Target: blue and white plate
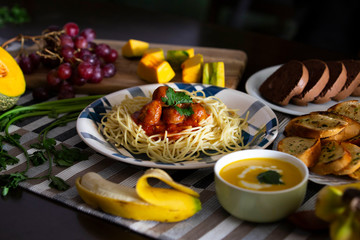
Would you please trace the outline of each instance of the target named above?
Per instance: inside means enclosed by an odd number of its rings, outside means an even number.
[[[111,111],[112,106],[120,104],[127,94],[129,97],[144,96],[149,96],[155,89],[164,84],[150,84],[126,89],[115,92],[95,101],[83,110],[79,116],[77,122],[77,132],[86,144],[98,152],[113,159],[127,163],[140,166],[167,169],[194,169],[212,167],[215,163],[222,155],[208,156],[204,155],[199,161],[186,161],[174,163],[166,163],[150,161],[146,154],[136,155],[132,154],[124,148],[117,148],[105,140],[104,136],[97,130],[104,112]],[[183,89],[191,92],[201,90],[205,92],[206,96],[216,96],[226,104],[228,108],[235,109],[239,109],[238,113],[241,117],[245,117],[246,113],[249,112],[248,121],[249,128],[243,132],[244,140],[245,144],[252,141],[258,130],[265,127],[265,135],[256,138],[250,148],[265,148],[271,144],[275,139],[278,133],[278,120],[274,112],[267,106],[255,98],[236,90],[208,85],[196,84],[170,83],[166,85],[175,89]]]

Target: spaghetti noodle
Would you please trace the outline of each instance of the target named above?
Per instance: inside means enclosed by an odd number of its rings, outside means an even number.
[[[122,146],[134,154],[141,154],[145,153],[152,161],[159,161],[168,163],[196,160],[200,159],[201,152],[207,155],[215,155],[247,148],[243,141],[242,130],[247,127],[247,115],[244,119],[237,115],[237,110],[228,108],[221,100],[215,97],[205,97],[204,92],[200,91],[189,92],[184,90],[178,90],[192,97],[192,102],[201,104],[206,110],[208,117],[200,122],[197,126],[191,126],[183,128],[180,132],[173,132],[167,131],[148,136],[142,125],[137,123],[134,120],[133,114],[141,109],[145,105],[151,101],[152,97],[137,97],[131,98],[127,96],[119,105],[113,107],[102,119],[102,131],[106,139],[111,142],[117,147]]]

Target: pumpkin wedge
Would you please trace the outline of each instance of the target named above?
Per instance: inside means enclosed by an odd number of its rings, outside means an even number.
[[[4,49],[0,47],[0,111],[4,111],[14,106],[17,102],[19,98],[25,91],[26,84],[24,76],[22,71],[14,58]]]
[[[166,83],[168,82],[175,76],[175,72],[167,61],[159,60],[158,58],[151,54],[147,54],[146,56],[142,57],[138,65],[137,72],[138,76],[142,79],[152,83]]]
[[[196,55],[186,60],[181,64],[182,72],[182,81],[185,83],[193,83],[200,82],[202,75],[203,56],[200,54],[196,54]]]
[[[149,48],[149,43],[147,42],[142,41],[133,39],[129,39],[126,43],[122,48],[122,54],[123,56],[128,58],[139,57],[143,56],[144,52]]]

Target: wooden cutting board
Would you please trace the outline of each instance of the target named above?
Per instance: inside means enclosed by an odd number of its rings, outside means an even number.
[[[119,56],[115,64],[117,69],[116,75],[110,78],[106,78],[101,82],[97,84],[91,84],[89,83],[77,88],[77,93],[96,94],[107,94],[118,90],[141,85],[149,84],[149,83],[139,78],[136,73],[138,63],[140,59],[127,59],[121,56],[121,48],[126,43],[125,41],[105,40],[98,40],[97,42],[105,43],[118,51]],[[240,50],[223,49],[217,48],[193,47],[196,55],[198,53],[203,55],[205,64],[207,62],[223,61],[225,65],[225,77],[226,87],[235,89],[239,82],[246,66],[247,58],[246,53]],[[41,68],[31,74],[25,75],[27,86],[30,89],[40,86],[44,86],[46,83],[46,74],[50,71],[47,69]],[[154,44],[150,43],[150,48],[163,48],[165,55],[167,50],[174,50],[188,48],[191,46],[185,46],[162,44]],[[176,72],[176,75],[171,82],[181,82],[181,72]]]

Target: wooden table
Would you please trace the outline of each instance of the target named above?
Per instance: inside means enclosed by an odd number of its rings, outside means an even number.
[[[72,209],[58,203],[21,189],[19,189],[0,201],[0,233],[1,239],[117,239],[148,239],[148,237],[143,236],[117,225],[107,222],[103,220]],[[248,57],[247,65],[240,83],[237,88],[243,92],[246,79],[254,73],[264,68],[282,63],[292,59],[297,59],[301,60],[311,58],[319,58],[325,60],[331,60],[340,59],[348,57],[343,54],[315,48],[298,43],[279,39],[254,33],[248,33],[222,27],[213,26],[199,25],[197,30],[198,38],[190,44],[196,46],[236,49],[245,51]],[[115,40],[125,40],[124,35],[118,34],[113,34]],[[148,37],[156,42],[161,42],[161,36]],[[178,44],[178,42],[167,41],[162,43],[171,44]],[[319,237],[324,237],[327,233],[319,233]],[[136,33],[133,38],[137,38]]]

